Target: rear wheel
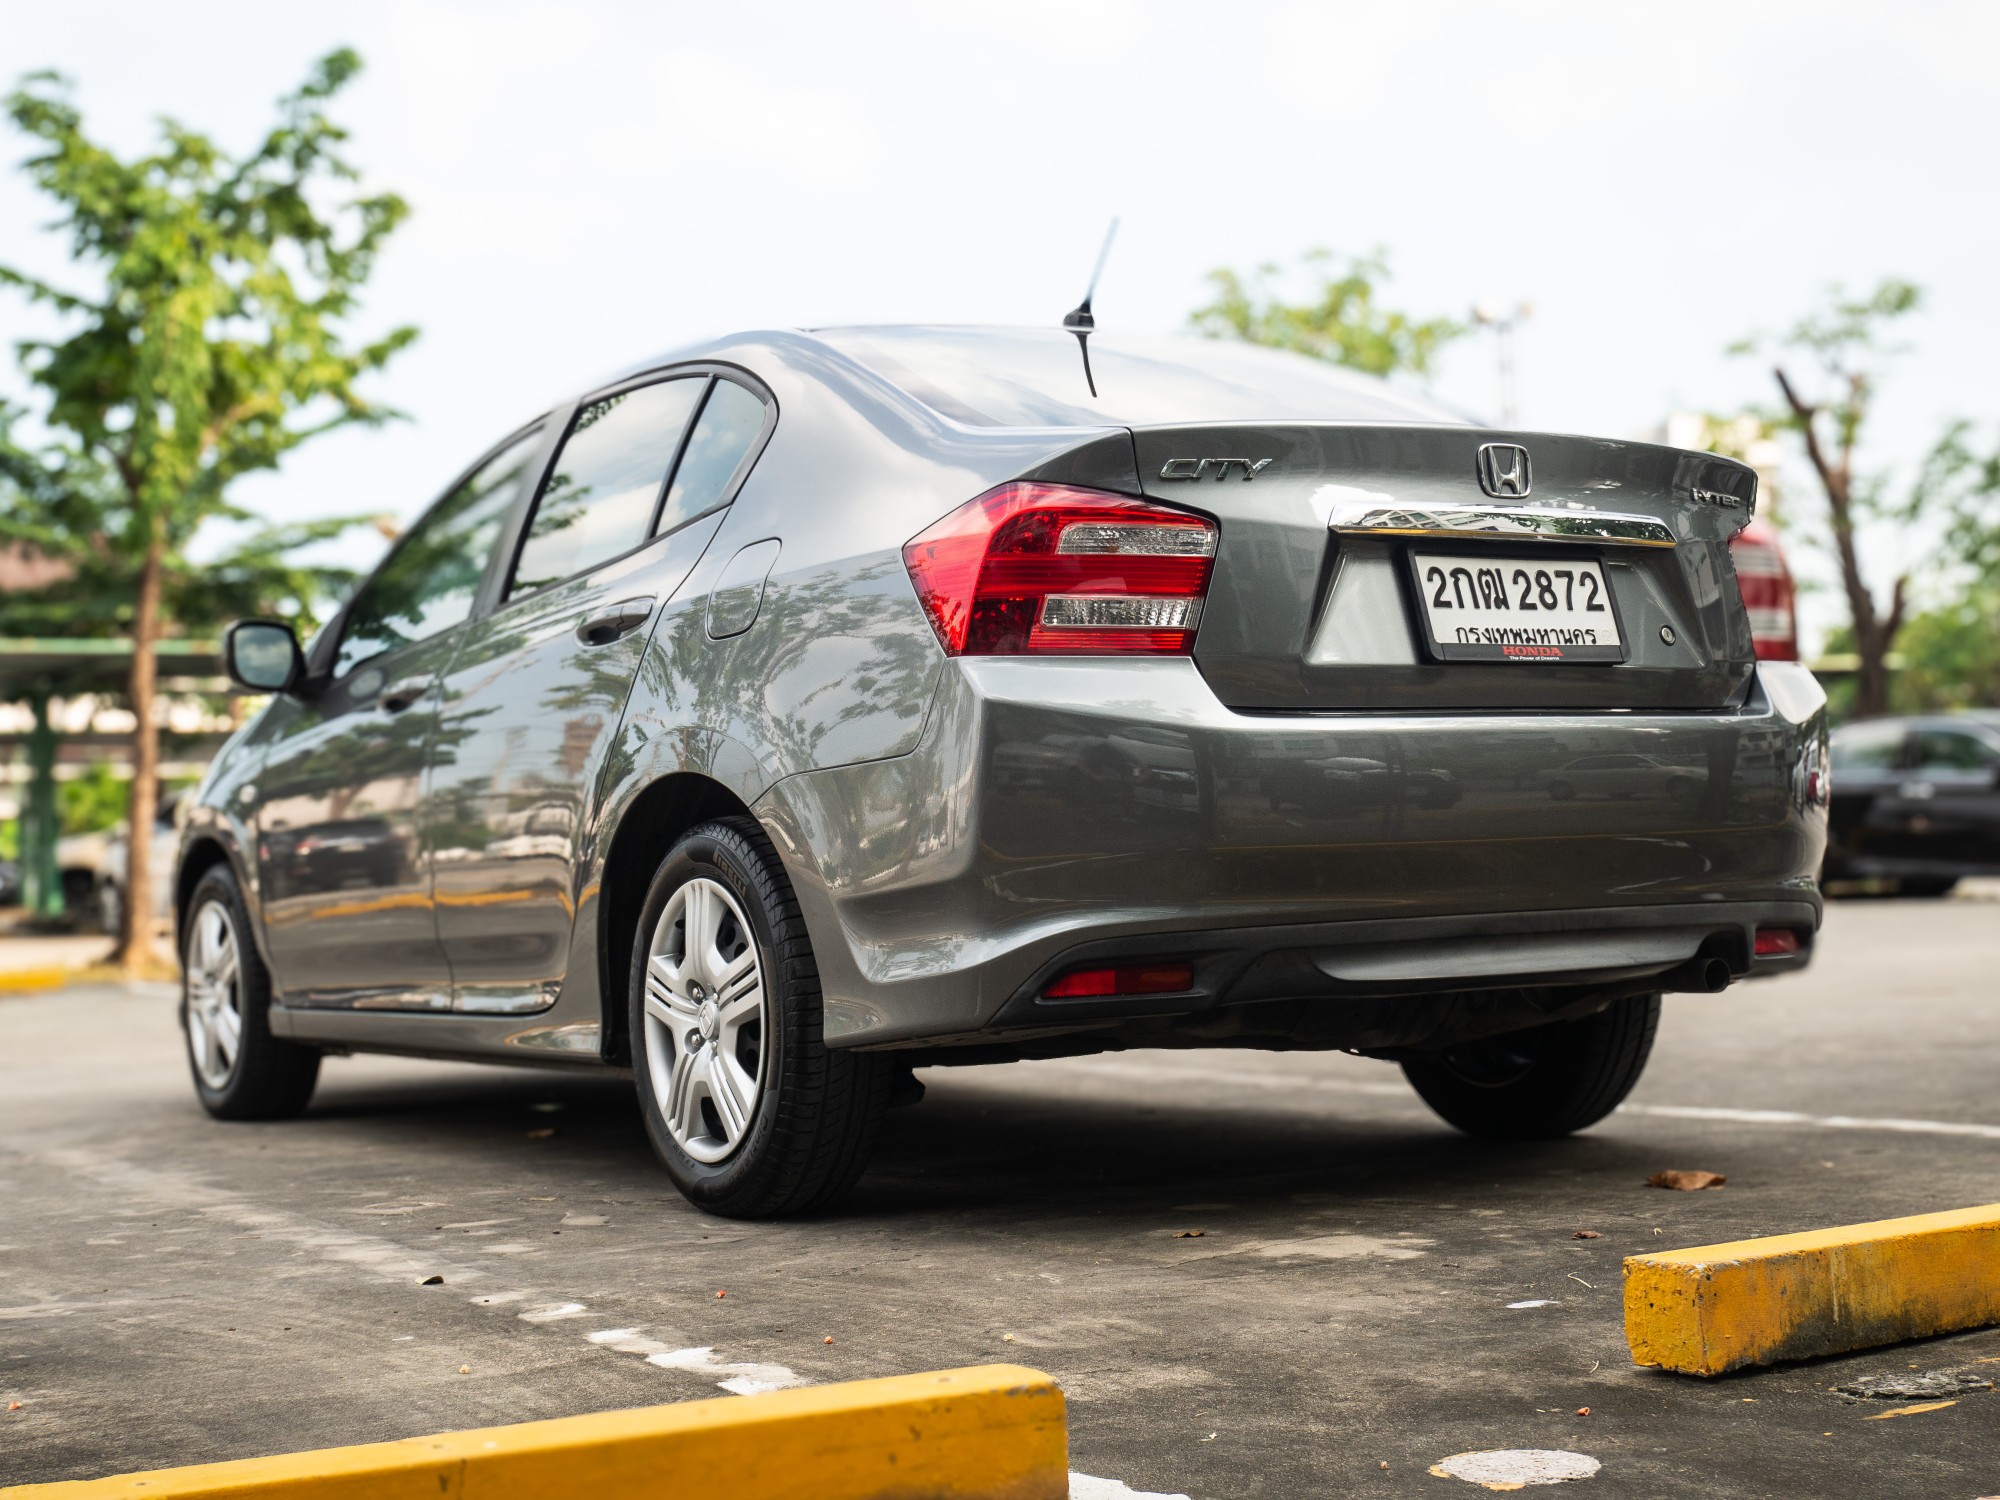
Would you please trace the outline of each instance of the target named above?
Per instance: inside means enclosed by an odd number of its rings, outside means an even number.
[[[1658,994],[1617,1000],[1593,1016],[1473,1041],[1403,1065],[1405,1074],[1420,1096],[1442,1119],[1470,1135],[1494,1139],[1554,1138],[1583,1129],[1605,1117],[1626,1097],[1644,1071],[1657,1027],[1661,1003]]]
[[[729,818],[702,825],[683,838],[663,861],[647,895],[633,952],[628,1013],[637,1091],[649,1138],[677,1188],[697,1206],[728,1217],[761,1218],[805,1212],[827,1205],[850,1188],[865,1166],[897,1076],[885,1057],[832,1050],[823,1044],[820,990],[811,946],[788,877],[762,828],[751,818]]]
[[[1906,897],[1923,898],[1940,898],[1949,895],[1959,884],[1958,877],[1915,877],[1900,879],[1897,884],[1898,893]]]
[[[181,944],[182,996],[181,1017],[197,1095],[210,1114],[227,1120],[289,1118],[305,1110],[315,1087],[321,1053],[274,1036],[269,1029],[270,984],[268,974],[250,934],[249,918],[234,878],[226,866],[218,866],[202,876],[189,903]]]

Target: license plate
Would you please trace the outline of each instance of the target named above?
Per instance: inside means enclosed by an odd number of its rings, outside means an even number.
[[[1409,549],[1408,558],[1431,654],[1439,661],[1498,660],[1533,662],[1623,662],[1628,656],[1615,605],[1599,562],[1589,556],[1501,556]]]

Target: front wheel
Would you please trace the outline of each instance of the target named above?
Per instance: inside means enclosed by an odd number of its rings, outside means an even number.
[[[1402,1064],[1408,1080],[1434,1112],[1461,1131],[1481,1138],[1517,1140],[1554,1138],[1584,1129],[1608,1115],[1629,1093],[1645,1069],[1657,1027],[1662,1002],[1657,994],[1616,1000],[1595,1015],[1471,1042]]]
[[[208,1112],[217,1118],[237,1120],[287,1118],[303,1112],[315,1088],[321,1053],[274,1036],[269,1027],[270,980],[250,933],[248,913],[235,880],[226,866],[217,866],[202,876],[189,903],[181,944],[182,992],[181,1018],[197,1095]]]
[[[788,877],[762,827],[741,816],[705,824],[685,836],[664,859],[647,894],[632,955],[628,1017],[638,1098],[651,1144],[680,1191],[700,1208],[731,1218],[765,1218],[820,1209],[848,1190],[863,1170],[897,1078],[883,1057],[828,1049],[823,1042],[821,998],[812,948]]]

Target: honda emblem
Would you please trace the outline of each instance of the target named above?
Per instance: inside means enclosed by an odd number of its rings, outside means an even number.
[[[1497,498],[1521,498],[1529,495],[1531,488],[1531,471],[1529,454],[1525,448],[1517,445],[1494,443],[1484,445],[1478,450],[1476,466],[1480,486],[1487,495]]]

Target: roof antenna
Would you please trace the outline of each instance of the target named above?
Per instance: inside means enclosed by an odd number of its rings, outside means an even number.
[[[1084,298],[1079,305],[1063,317],[1062,327],[1078,339],[1086,380],[1093,398],[1098,397],[1088,354],[1088,339],[1095,326],[1092,305],[1094,294],[1121,220],[1115,215],[1111,221]]]

